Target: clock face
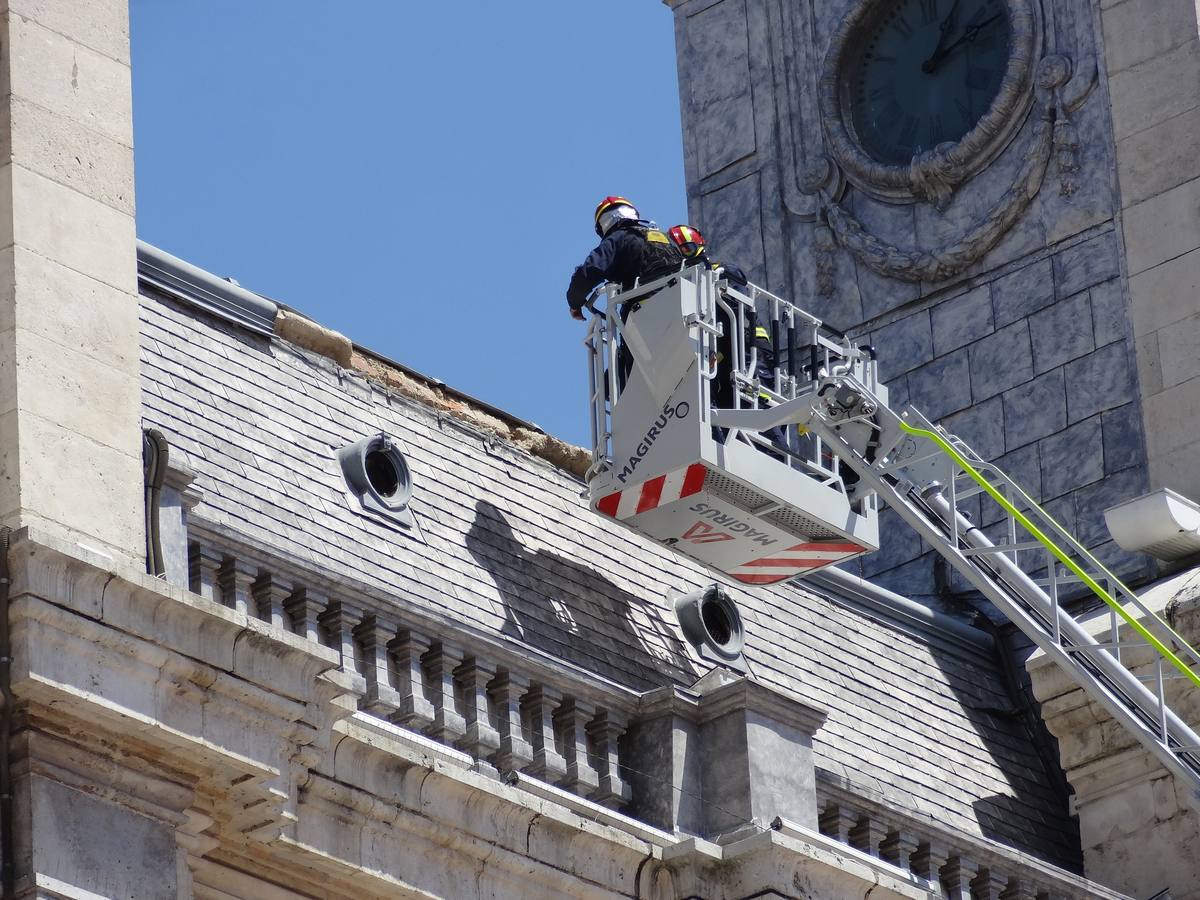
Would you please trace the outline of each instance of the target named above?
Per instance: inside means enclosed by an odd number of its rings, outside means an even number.
[[[870,156],[883,164],[905,166],[917,155],[946,142],[958,142],[988,112],[1000,89],[1010,60],[1011,27],[1006,0],[884,0],[878,14],[872,17],[857,43],[858,52],[846,70],[850,124],[860,146]]]

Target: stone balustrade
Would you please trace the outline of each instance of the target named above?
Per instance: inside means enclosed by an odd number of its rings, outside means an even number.
[[[361,710],[468,752],[480,766],[504,774],[519,771],[611,808],[621,807],[630,800],[630,788],[622,776],[618,745],[636,705],[637,694],[587,684],[583,675],[536,664],[514,665],[514,654],[497,651],[493,658],[480,652],[480,642],[463,639],[390,605],[387,609],[368,597],[343,597],[312,587],[284,571],[285,564],[269,567],[217,542],[192,540],[188,546],[189,587],[193,592],[276,627],[339,652],[342,669],[363,685]]]
[[[1088,898],[1120,898],[1124,896],[1081,878],[1076,878],[1008,847],[922,823],[873,802],[850,797],[845,790],[825,783],[818,786],[819,828],[822,834],[942,886],[943,894],[951,900],[1084,900]]]

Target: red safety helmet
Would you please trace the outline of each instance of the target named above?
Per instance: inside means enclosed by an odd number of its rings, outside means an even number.
[[[607,196],[597,205],[594,216],[596,233],[601,237],[605,236],[618,221],[625,220],[636,220],[640,218],[637,208],[627,198],[620,196]]]
[[[668,233],[672,241],[686,258],[693,259],[704,253],[706,248],[706,243],[701,233],[693,227],[684,225],[678,225],[671,228]]]

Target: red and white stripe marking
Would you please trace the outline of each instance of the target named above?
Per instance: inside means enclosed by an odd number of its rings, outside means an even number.
[[[822,542],[802,543],[775,553],[770,556],[752,560],[733,569],[727,574],[746,584],[770,584],[789,579],[811,570],[829,565],[863,552],[865,548],[852,542]]]
[[[597,504],[597,510],[620,521],[700,492],[703,488],[707,470],[704,465],[698,463],[649,480],[641,484],[602,497]]]

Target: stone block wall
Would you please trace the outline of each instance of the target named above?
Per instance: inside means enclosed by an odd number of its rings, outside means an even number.
[[[1200,282],[1200,263],[1184,259],[1200,242],[1200,203],[1176,199],[1179,214],[1165,230],[1145,215],[1131,235],[1130,182],[1136,172],[1142,193],[1165,189],[1193,164],[1183,137],[1155,165],[1141,165],[1129,136],[1189,114],[1200,93],[1179,66],[1158,72],[1157,54],[1197,43],[1193,4],[1166,0],[1193,9],[1190,30],[1182,31],[1164,11],[1138,16],[1132,6],[1155,6],[1156,0],[1076,0],[1038,4],[1035,62],[1057,56],[1069,61],[1067,81],[1052,93],[1030,91],[1030,109],[1006,147],[958,188],[944,210],[927,202],[887,203],[838,178],[813,193],[810,172],[830,152],[818,99],[823,68],[832,37],[858,0],[666,0],[675,13],[690,214],[723,256],[740,264],[765,286],[876,346],[897,406],[909,401],[996,462],[1064,525],[1127,578],[1145,574],[1150,559],[1124,554],[1109,541],[1102,510],[1162,484],[1200,496],[1200,478],[1167,476],[1186,464],[1182,449],[1200,440],[1200,380],[1194,409],[1190,383],[1199,353],[1188,354],[1191,323],[1200,329],[1200,307],[1182,287]],[[945,252],[1000,209],[1025,202],[1014,222],[964,268],[943,280],[880,274],[864,256],[841,244],[828,223],[833,204],[900,255]],[[908,596],[934,598],[933,556],[896,516],[883,513],[881,552],[861,561],[861,573]],[[1175,298],[1167,309],[1154,299],[1163,289],[1136,279],[1160,260],[1163,271],[1145,278],[1171,279]],[[1044,173],[1025,182],[1031,163],[1045,157]],[[1153,342],[1145,334],[1151,328],[1167,330]]]
[[[1105,562],[1126,576],[1142,574],[1145,558],[1124,552],[1109,539],[1102,510],[1148,487],[1132,348],[1125,313],[1126,300],[1119,270],[1119,233],[1106,224],[1048,250],[1017,261],[968,284],[959,292],[930,304],[915,304],[861,337],[879,348],[881,366],[896,403],[909,403],[962,438],[986,458],[994,461]],[[863,575],[894,590],[911,594],[931,589],[932,551],[888,509],[881,516],[882,550],[858,563]],[[972,513],[985,527],[997,524],[999,507],[974,504]]]

